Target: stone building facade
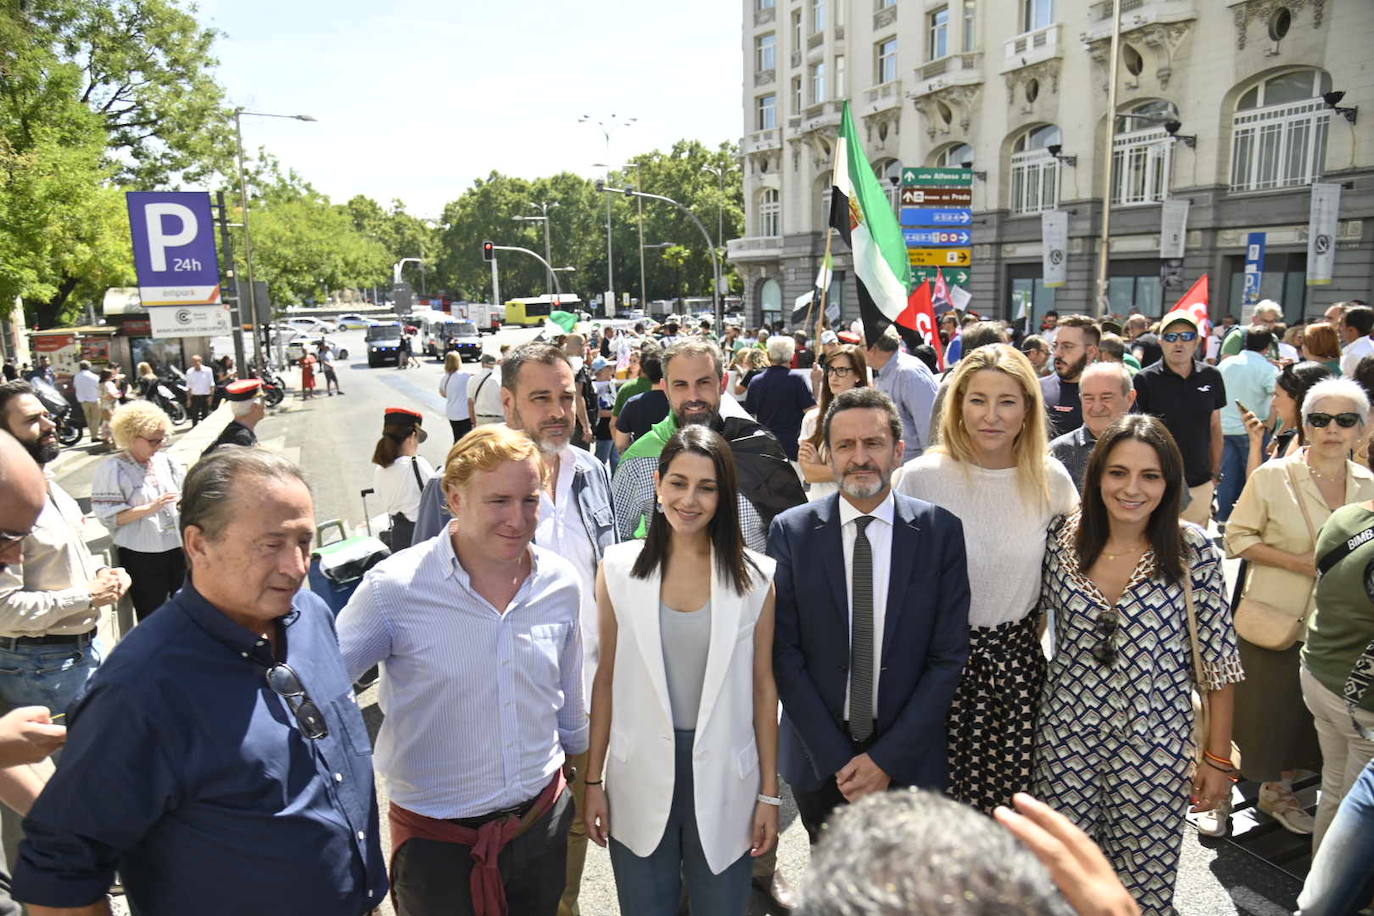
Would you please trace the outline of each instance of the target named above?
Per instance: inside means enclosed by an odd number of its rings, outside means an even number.
[[[848,98],[869,159],[898,206],[901,166],[964,166],[974,169],[972,305],[980,313],[1007,319],[1026,301],[1035,311],[1090,312],[1094,306],[1104,183],[1112,0],[743,0],[745,237],[729,241],[728,255],[745,279],[745,308],[750,321],[787,319],[794,299],[812,286],[821,259],[833,145],[843,100]],[[1369,65],[1374,6],[1369,0],[1121,0],[1121,37],[1111,218],[1109,311],[1159,315],[1203,273],[1209,274],[1213,314],[1240,313],[1247,235],[1258,230],[1268,234],[1262,295],[1283,302],[1289,321],[1320,314],[1332,301],[1374,298],[1374,66]],[[1307,286],[1308,219],[1313,181],[1342,184],[1333,282]],[[1068,212],[1067,283],[1055,289],[1042,285],[1041,211],[1057,208]],[[1183,259],[1160,258],[1161,201],[1190,201]],[[836,242],[834,296],[849,319],[858,313],[847,253]]]

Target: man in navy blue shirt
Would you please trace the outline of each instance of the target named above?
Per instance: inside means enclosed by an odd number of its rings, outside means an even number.
[[[305,577],[314,525],[312,498],[299,470],[289,459],[258,449],[226,448],[197,463],[185,480],[182,504],[183,537],[191,575],[181,590],[118,645],[71,710],[67,747],[55,773],[26,820],[13,893],[36,914],[108,914],[105,893],[118,870],[133,910],[143,916],[207,916],[278,913],[296,916],[360,916],[379,905],[389,887],[379,843],[370,740],[339,653],[332,616],[322,599],[299,589]]]
[[[816,403],[802,376],[793,375],[790,368],[795,351],[796,341],[790,337],[779,335],[769,338],[767,349],[771,365],[750,382],[743,407],[759,422],[773,432],[790,461],[797,462],[802,419],[806,411]]]

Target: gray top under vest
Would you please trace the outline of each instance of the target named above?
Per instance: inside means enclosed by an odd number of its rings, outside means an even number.
[[[674,729],[691,730],[696,727],[708,655],[711,630],[710,600],[697,611],[683,612],[671,608],[661,601],[659,609],[662,647],[667,685]]]

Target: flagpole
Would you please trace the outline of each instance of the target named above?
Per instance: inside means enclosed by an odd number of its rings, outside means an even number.
[[[824,288],[819,289],[818,295],[813,295],[812,302],[813,307],[819,301],[819,307],[815,327],[814,340],[818,346],[822,330],[822,326],[826,313],[826,303],[833,267],[827,271],[825,265],[831,265],[833,232],[833,227],[827,225],[825,232],[825,244],[822,269],[826,275],[826,282]],[[808,314],[808,326],[810,323],[810,315]]]

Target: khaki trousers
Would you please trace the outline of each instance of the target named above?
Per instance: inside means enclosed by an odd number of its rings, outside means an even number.
[[[1181,513],[1181,518],[1185,521],[1192,522],[1206,529],[1211,519],[1213,497],[1215,489],[1215,484],[1212,480],[1202,484],[1188,489],[1192,501]]]
[[[568,784],[573,796],[575,813],[568,832],[566,871],[566,880],[563,893],[558,904],[558,916],[579,916],[578,898],[585,861],[588,841],[584,820],[586,786],[585,778],[589,752],[577,755],[569,755],[568,760],[575,769],[575,778]]]
[[[1304,700],[1313,717],[1322,753],[1321,789],[1313,836],[1313,851],[1315,855],[1343,799],[1374,755],[1374,742],[1365,738],[1356,731],[1355,724],[1343,698],[1326,687],[1304,667],[1299,668],[1299,678]],[[1374,728],[1374,714],[1358,708],[1353,715],[1365,729]]]

